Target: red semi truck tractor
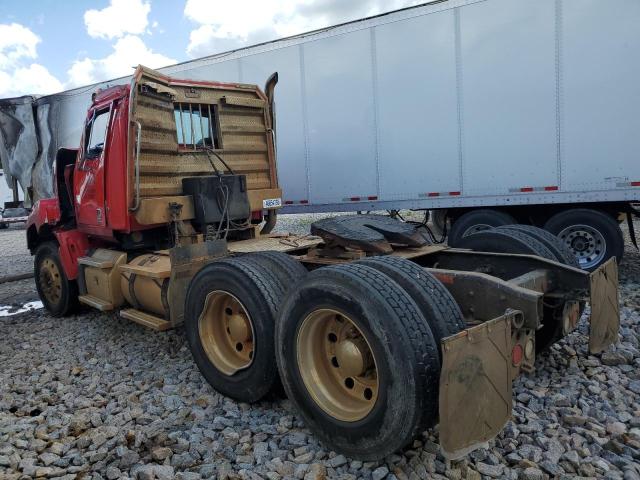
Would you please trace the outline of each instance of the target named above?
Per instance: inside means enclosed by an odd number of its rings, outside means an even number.
[[[590,351],[598,353],[617,340],[619,322],[615,257],[590,273],[580,269],[560,239],[533,227],[505,226],[467,236],[494,250],[454,249],[431,243],[425,227],[380,215],[350,215],[315,221],[308,236],[272,235],[281,198],[275,169],[273,98],[277,75],[270,77],[264,92],[254,85],[178,80],[139,66],[130,84],[96,91],[86,115],[81,142],[77,149],[60,149],[55,157],[53,197],[38,199],[28,220],[27,245],[35,257],[35,281],[44,306],[54,316],[65,316],[81,304],[121,316],[160,331],[183,324],[195,363],[214,389],[239,401],[257,402],[279,382],[311,430],[332,449],[363,459],[381,458],[409,443],[418,433],[439,423],[440,444],[448,457],[460,456],[496,435],[511,416],[511,382],[520,372],[533,370],[536,354],[576,328],[586,302],[590,302]]]

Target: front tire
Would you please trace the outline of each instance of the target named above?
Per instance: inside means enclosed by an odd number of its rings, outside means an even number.
[[[352,457],[367,460],[379,459],[405,446],[418,434],[436,422],[440,368],[436,343],[427,322],[410,296],[392,279],[369,266],[349,264],[322,268],[310,273],[297,288],[289,292],[278,318],[276,337],[277,358],[281,379],[289,398],[312,431],[330,448]]]
[[[76,281],[68,279],[64,271],[60,258],[58,245],[53,242],[47,242],[42,244],[37,248],[34,261],[34,274],[37,291],[42,302],[47,311],[54,317],[63,317],[73,312],[78,307],[78,289]]]

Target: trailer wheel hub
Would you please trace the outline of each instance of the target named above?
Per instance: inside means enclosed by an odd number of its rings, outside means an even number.
[[[581,268],[590,268],[600,263],[605,257],[607,247],[605,239],[601,232],[589,225],[573,225],[561,231],[558,235],[573,252],[577,258]]]
[[[252,323],[246,309],[238,299],[230,293],[223,291],[215,291],[208,294],[199,321],[199,333],[201,344],[207,356],[217,369],[226,375],[230,376],[251,365],[253,358],[254,345],[253,343],[254,335]]]
[[[331,309],[320,309],[309,314],[301,324],[297,337],[297,361],[299,370],[307,391],[316,403],[328,414],[341,421],[353,422],[361,420],[368,415],[376,403],[379,385],[375,359],[369,344],[362,332],[348,316]]]

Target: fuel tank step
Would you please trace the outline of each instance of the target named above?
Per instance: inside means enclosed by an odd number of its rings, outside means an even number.
[[[88,294],[84,295],[80,295],[78,298],[80,302],[98,310],[103,311],[110,311],[114,309],[114,305],[113,304],[95,296]]]
[[[97,252],[94,257],[78,257],[78,264],[96,268],[101,269],[108,269],[114,267],[114,262],[112,258],[101,258],[99,254],[101,252]]]
[[[157,331],[164,331],[171,328],[171,323],[161,318],[132,308],[120,310],[120,316]]]

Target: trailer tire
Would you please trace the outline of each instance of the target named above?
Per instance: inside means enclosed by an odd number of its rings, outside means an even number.
[[[260,264],[276,275],[285,288],[287,290],[298,282],[302,278],[308,274],[308,272],[302,263],[293,258],[289,255],[285,253],[277,251],[262,251],[244,255],[236,258],[242,261],[256,262]]]
[[[616,257],[619,264],[622,260],[624,249],[624,239],[619,225],[615,219],[603,212],[597,210],[581,208],[564,210],[550,218],[546,223],[544,228],[561,239],[574,253],[578,259],[580,267],[588,271],[592,271],[612,257]]]
[[[440,367],[436,344],[428,324],[411,298],[397,283],[379,271],[363,264],[344,264],[320,268],[310,273],[297,287],[289,292],[278,318],[276,337],[277,360],[282,381],[288,395],[307,425],[328,447],[351,457],[366,460],[379,459],[400,449],[437,420]],[[341,380],[342,368],[353,368],[354,362],[340,364],[337,358],[346,341],[357,342],[360,346],[361,358],[368,358],[367,371],[361,362],[357,374],[352,371],[345,374],[351,376]],[[374,394],[358,387],[361,378],[375,380]],[[334,342],[336,352],[330,361],[322,359],[331,355],[327,342]],[[347,328],[354,336],[342,336],[342,329]],[[354,389],[354,401],[346,389]],[[331,335],[335,327],[337,334]]]
[[[9,228],[9,224],[2,222],[0,222],[0,229],[5,229]]]
[[[464,237],[459,244],[459,248],[463,248],[481,252],[507,253],[514,254],[536,255],[551,260],[558,261],[557,257],[543,244],[535,238],[522,232],[511,230],[505,230],[493,229],[489,231],[483,231]]]
[[[496,228],[500,231],[505,230],[512,230],[521,232],[529,235],[539,241],[551,251],[559,262],[576,268],[580,268],[579,262],[571,250],[557,237],[546,230],[531,225],[516,224],[512,225],[508,225]]]
[[[458,333],[466,328],[464,317],[458,305],[450,293],[438,279],[414,263],[406,259],[389,256],[383,257],[373,257],[356,263],[371,267],[383,273],[400,285],[412,298],[429,324],[437,345],[440,346],[442,339]],[[438,352],[441,359],[441,352],[438,347]]]
[[[54,317],[62,317],[74,312],[79,305],[78,298],[78,288],[76,280],[69,280],[64,271],[60,258],[58,244],[52,241],[40,244],[36,249],[34,261],[34,276],[37,291],[42,302],[47,311]]]
[[[448,245],[455,248],[460,248],[460,243],[463,238],[474,233],[509,224],[515,224],[516,220],[512,216],[505,212],[497,210],[487,209],[479,209],[467,212],[455,220],[451,226],[448,236]]]
[[[277,382],[278,375],[276,366],[274,341],[276,310],[284,295],[284,287],[276,276],[257,263],[243,262],[233,259],[225,259],[208,264],[197,273],[189,285],[185,305],[185,329],[188,342],[196,364],[205,378],[212,387],[221,393],[242,402],[256,402],[266,395]]]

